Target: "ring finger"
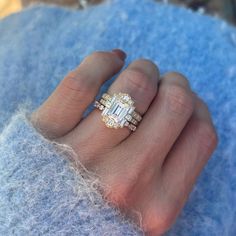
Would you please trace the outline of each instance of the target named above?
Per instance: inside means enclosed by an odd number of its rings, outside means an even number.
[[[130,64],[127,69],[123,71],[113,83],[108,90],[108,94],[112,95],[120,92],[129,94],[134,102],[134,106],[136,107],[136,111],[142,115],[146,112],[157,92],[157,89],[159,74],[157,66],[149,60],[141,59]],[[97,109],[90,113],[88,117],[85,119],[69,134],[65,138],[64,142],[68,142],[65,140],[70,140],[69,143],[75,150],[80,149],[79,151],[81,152],[81,147],[84,147],[84,152],[90,153],[92,156],[90,147],[93,146],[92,150],[95,153],[100,153],[105,151],[117,145],[128,136],[132,132],[127,128],[121,128],[117,129],[107,128],[101,118],[101,111]]]

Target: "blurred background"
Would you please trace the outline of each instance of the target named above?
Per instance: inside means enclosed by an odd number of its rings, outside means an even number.
[[[236,25],[236,0],[155,0],[155,1],[168,3],[172,3],[180,5],[183,5],[196,11],[199,11],[203,13],[219,16]],[[104,0],[0,0],[0,19],[12,13],[19,11],[24,8],[32,4],[39,3],[53,4],[60,5],[68,7],[77,8],[84,8],[88,5],[93,4],[99,4]]]

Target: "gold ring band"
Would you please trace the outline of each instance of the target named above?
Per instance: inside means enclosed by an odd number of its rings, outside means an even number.
[[[95,101],[94,106],[100,110],[102,111],[102,119],[106,125],[107,127],[116,129],[119,128],[128,127],[131,131],[135,131],[137,127],[137,126],[142,119],[142,117],[136,110],[135,112],[134,102],[128,94],[123,93],[113,94],[112,96],[107,93],[104,93],[99,101]]]

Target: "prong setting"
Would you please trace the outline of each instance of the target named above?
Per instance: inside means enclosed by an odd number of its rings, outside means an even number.
[[[130,96],[128,94],[124,93],[113,94],[112,96],[106,93],[105,92],[99,102],[95,100],[94,106],[100,110],[102,111],[102,119],[105,124],[108,128],[115,128],[115,129],[119,128],[128,127],[131,131],[135,131],[137,127],[136,126],[141,119],[141,115],[140,115],[135,111],[134,102]]]

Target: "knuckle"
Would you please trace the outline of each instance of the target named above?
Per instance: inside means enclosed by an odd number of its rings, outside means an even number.
[[[125,78],[124,79],[126,83],[126,86],[132,90],[141,90],[146,91],[149,93],[153,94],[157,91],[155,91],[155,85],[154,87],[151,81],[145,73],[140,70],[136,69],[128,69],[126,72]]]
[[[85,61],[92,63],[94,63],[98,62],[98,61],[103,63],[104,61],[104,64],[108,64],[109,66],[111,63],[111,58],[108,54],[107,52],[100,51],[96,51],[92,53],[86,57]]]
[[[149,215],[145,221],[146,221],[144,224],[144,230],[148,233],[152,235],[161,235],[165,233],[169,230],[175,219],[176,215],[176,213],[171,213],[164,211],[160,209],[159,210],[157,209],[158,210],[154,213],[155,215],[152,214],[151,216]]]
[[[68,88],[72,90],[75,90],[79,92],[88,92],[88,91],[90,87],[88,83],[87,84],[88,79],[83,76],[79,71],[71,71],[67,76],[65,80],[65,81],[64,85]]]
[[[191,114],[193,111],[193,99],[190,93],[184,88],[178,85],[172,85],[167,88],[166,89],[167,105],[169,110],[173,113],[178,115]]]
[[[116,62],[121,60],[119,59],[118,58],[115,54],[103,51],[96,51],[94,52],[87,57],[87,60],[96,61],[94,62],[99,61],[105,64],[106,65],[110,65],[111,67],[114,63],[114,61]]]
[[[163,77],[166,77],[168,79],[172,79],[178,81],[178,84],[181,84],[187,87],[188,85],[189,87],[189,82],[187,78],[182,74],[178,72],[174,71],[168,73]]]
[[[92,64],[96,65],[98,69],[104,68],[108,71],[111,71],[112,73],[113,74],[118,72],[123,64],[123,61],[117,56],[114,53],[102,51],[96,51],[91,54],[85,59],[88,64]]]
[[[164,234],[171,226],[173,222],[173,216],[168,214],[163,214],[163,216],[162,214],[158,223],[158,229],[160,234]]]
[[[92,53],[86,58],[96,59],[94,60],[99,59],[105,56],[106,53],[101,51],[96,51]]]
[[[185,81],[188,81],[185,76],[186,75],[184,75],[179,72],[175,71],[170,71],[172,72],[168,72],[166,75],[169,77],[174,77],[179,78]]]
[[[216,132],[213,126],[209,123],[205,121],[199,121],[198,125],[196,129],[196,133],[198,137],[199,142],[201,147],[205,149],[208,153],[211,153],[216,147],[218,143],[218,137]]]
[[[123,206],[127,204],[128,203],[130,199],[131,191],[133,188],[133,187],[137,180],[136,181],[130,180],[125,179],[119,176],[116,176],[111,179],[107,180],[106,179],[107,185],[110,188],[105,189],[105,194],[108,199],[112,202],[119,206]]]
[[[137,64],[146,66],[150,68],[150,69],[155,71],[159,73],[159,70],[156,64],[151,60],[143,58],[141,58],[133,62],[133,64],[137,63]]]
[[[63,88],[62,92],[65,97],[74,98],[72,97],[79,99],[85,95],[90,94],[91,92],[92,86],[88,83],[88,79],[82,74],[78,71],[71,71],[65,78],[62,82],[62,88]]]

